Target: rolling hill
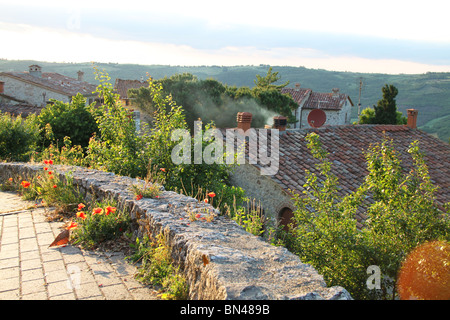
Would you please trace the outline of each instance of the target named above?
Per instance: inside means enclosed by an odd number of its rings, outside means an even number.
[[[450,73],[403,74],[397,75],[329,71],[320,69],[310,69],[302,67],[278,66],[273,66],[273,72],[279,72],[281,78],[280,82],[290,81],[289,87],[299,83],[303,87],[310,88],[315,91],[324,92],[331,92],[331,88],[337,88],[350,96],[355,105],[352,116],[353,120],[357,120],[358,106],[359,100],[363,108],[375,105],[382,97],[381,88],[386,84],[392,84],[398,88],[397,105],[398,109],[406,116],[406,109],[413,108],[419,110],[418,123],[419,128],[434,135],[447,142],[450,138]],[[192,73],[200,79],[212,78],[230,86],[244,86],[253,87],[256,74],[266,75],[269,65],[248,66],[180,66],[103,63],[56,63],[26,60],[0,60],[0,71],[26,71],[31,64],[39,64],[46,71],[59,73],[76,78],[78,70],[85,71],[85,80],[93,84],[97,83],[93,70],[94,65],[100,69],[104,69],[110,75],[112,84],[117,78],[126,79],[147,79],[147,74],[158,79],[178,73]],[[360,86],[362,80],[361,98],[359,98]]]

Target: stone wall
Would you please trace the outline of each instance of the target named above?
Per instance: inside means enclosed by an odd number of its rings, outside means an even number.
[[[259,170],[254,166],[247,163],[235,167],[230,177],[230,180],[233,185],[243,188],[246,192],[246,194],[251,200],[255,199],[257,203],[260,202],[264,211],[265,218],[270,220],[270,224],[274,226],[278,226],[281,211],[285,208],[289,208],[294,211],[293,203],[291,200],[292,196],[288,195],[280,186],[268,176],[260,174]]]
[[[5,82],[4,87],[4,92],[5,94],[27,102],[33,105],[40,106],[45,106],[47,102],[51,99],[55,99],[59,101],[69,102],[70,98],[66,95],[59,93],[54,92],[38,86],[6,76],[0,76],[0,81]]]
[[[129,189],[130,184],[143,182],[127,177],[122,177],[109,173],[76,167],[54,166],[54,170],[63,180],[68,172],[72,175],[74,184],[78,186],[88,201],[93,197],[98,198],[111,197],[118,200],[119,206],[129,208],[136,228],[135,232],[141,236],[146,232],[154,234],[165,232],[172,250],[173,263],[182,267],[190,288],[189,299],[239,300],[254,299],[258,300],[297,299],[315,300],[324,299],[329,300],[333,299],[350,300],[351,296],[343,287],[327,288],[322,276],[311,266],[303,263],[294,255],[282,247],[276,247],[269,244],[262,239],[248,233],[233,221],[223,216],[217,216],[212,222],[198,221],[191,222],[188,218],[189,212],[202,212],[213,208],[190,197],[165,190],[159,199],[149,199],[135,200]],[[4,182],[10,177],[30,177],[41,171],[43,166],[39,164],[11,163],[0,163],[0,181]]]
[[[351,124],[351,109],[352,107],[348,99],[342,108],[343,109],[337,110],[324,110],[326,114],[326,121],[324,124],[324,126],[340,125]],[[308,116],[312,109],[301,109],[301,116],[298,117],[298,119],[301,119],[301,128],[311,128],[308,122]]]

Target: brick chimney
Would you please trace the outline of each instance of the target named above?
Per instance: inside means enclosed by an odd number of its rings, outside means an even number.
[[[84,71],[83,73],[81,70],[77,72],[78,77],[78,81],[84,81],[83,79],[84,75]]]
[[[340,89],[338,88],[333,88],[332,91],[332,96],[334,97],[338,97],[339,95],[339,93]]]
[[[287,117],[281,116],[275,116],[273,119],[273,129],[277,129],[281,132],[286,130],[287,122]]]
[[[301,86],[300,83],[295,83],[295,90],[298,91],[299,91]]]
[[[0,94],[3,94],[4,92],[4,85],[5,83],[1,81],[0,82]]]
[[[249,129],[251,128],[252,114],[248,112],[238,112],[237,115],[237,127],[238,129],[242,129],[245,132]]]
[[[42,77],[41,67],[38,65],[33,65],[29,66],[29,74],[35,77],[40,78]]]
[[[412,129],[416,129],[417,127],[417,120],[418,110],[414,109],[407,109],[407,126]]]

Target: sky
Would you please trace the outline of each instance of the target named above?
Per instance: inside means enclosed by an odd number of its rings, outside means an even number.
[[[399,74],[414,74],[430,72],[450,72],[450,31],[448,19],[450,12],[447,0],[408,1],[398,0],[363,1],[359,0],[269,1],[238,0],[216,1],[193,0],[189,1],[158,1],[148,0],[106,1],[0,0],[0,37],[1,41],[0,58],[15,60],[39,60],[53,62],[101,62],[195,66],[200,65],[217,65],[222,66],[267,64],[274,66],[301,66],[309,68],[342,71]]]

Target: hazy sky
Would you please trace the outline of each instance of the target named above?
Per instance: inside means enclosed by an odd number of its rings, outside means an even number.
[[[226,1],[169,1],[94,1],[0,0],[0,37],[1,41],[0,58],[15,59],[30,59],[60,62],[108,62],[150,64],[191,65],[257,65],[262,64],[300,66],[342,71],[392,73],[450,72],[450,38],[449,7],[447,0],[408,1],[390,0],[363,1],[359,0],[269,1],[230,0]]]

